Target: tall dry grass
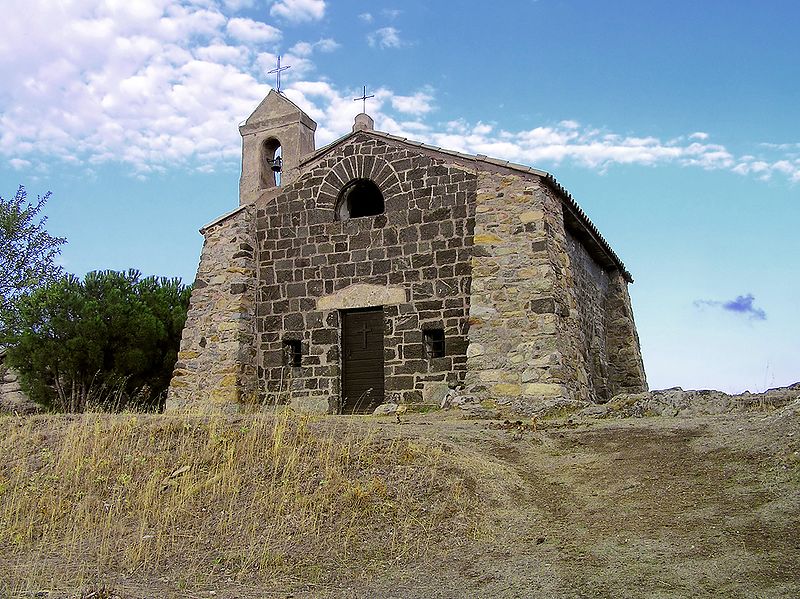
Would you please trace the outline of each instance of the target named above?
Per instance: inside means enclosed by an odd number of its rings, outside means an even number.
[[[15,417],[0,417],[0,590],[10,593],[43,588],[75,589],[92,581],[129,579],[146,581],[160,577],[191,588],[215,581],[323,582],[337,576],[352,575],[354,568],[367,577],[387,564],[416,557],[442,536],[470,535],[470,514],[476,499],[467,477],[448,459],[442,446],[405,439],[384,440],[363,429],[344,428],[331,419],[317,421],[286,411],[280,414],[208,418],[142,414]]]

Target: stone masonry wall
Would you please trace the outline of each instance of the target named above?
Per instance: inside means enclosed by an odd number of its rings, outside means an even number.
[[[580,384],[576,391],[578,399],[592,401],[607,401],[610,397],[610,389],[608,355],[606,347],[606,299],[609,293],[610,277],[592,258],[584,246],[571,234],[567,231],[565,237],[565,246],[569,260],[567,274],[571,299],[571,351],[574,360],[576,380]]]
[[[260,259],[257,301],[258,370],[266,402],[291,402],[318,410],[338,411],[340,404],[340,309],[383,305],[386,398],[410,402],[419,401],[435,388],[463,382],[465,376],[474,206],[468,199],[475,194],[476,176],[463,169],[360,133],[322,159],[272,201],[257,203],[257,239]],[[356,178],[372,179],[384,194],[384,214],[341,221],[335,220],[335,201],[343,185]],[[446,357],[426,359],[423,350],[423,329],[445,329]],[[300,368],[284,366],[283,340],[300,340],[302,355]]]
[[[606,329],[606,340],[609,363],[609,383],[611,396],[623,393],[640,393],[648,390],[640,344],[635,324],[627,283],[619,271],[611,274],[610,289],[605,301]]]
[[[477,190],[469,345],[467,387],[468,391],[497,400],[523,413],[536,403],[548,398],[563,397],[567,394],[563,358],[563,346],[558,327],[564,308],[564,294],[560,291],[552,244],[552,229],[561,217],[560,205],[536,175],[518,176],[485,172],[480,174]]]
[[[631,389],[642,391],[647,389],[640,349],[627,289],[627,282],[619,270],[602,269],[584,245],[566,228],[562,211],[560,221],[551,223],[553,257],[558,281],[557,291],[562,294],[563,316],[558,322],[559,336],[562,340],[565,375],[568,397],[584,401],[606,401],[618,393]]]
[[[570,317],[564,320],[565,338],[569,346],[568,355],[572,357],[567,362],[577,385],[573,392],[575,398],[588,401],[605,402],[619,393],[637,393],[648,390],[639,342],[634,322],[627,282],[619,270],[606,271],[600,267],[581,243],[567,231],[564,238],[564,245],[568,259],[565,263],[565,288],[571,297]]]
[[[301,169],[302,174],[294,183],[262,192],[257,199],[204,229],[205,243],[167,404],[169,409],[199,410],[234,409],[246,402],[287,403],[316,411],[338,412],[341,407],[341,310],[369,307],[383,308],[385,401],[436,401],[449,386],[465,385],[469,393],[500,402],[524,414],[545,400],[558,398],[603,401],[620,392],[635,393],[647,388],[626,281],[619,271],[602,269],[582,243],[565,228],[562,200],[545,179],[534,173],[510,173],[501,167],[452,161],[361,132]],[[336,200],[341,189],[354,179],[371,179],[384,194],[385,212],[375,216],[336,220]],[[431,358],[424,355],[424,330],[443,329],[445,336],[445,357]],[[284,342],[300,341],[301,366],[287,365]]]
[[[562,201],[545,181],[536,175],[516,175],[485,172],[479,178],[476,209],[467,383],[468,391],[509,405],[522,414],[544,400],[559,398],[574,400],[604,401],[626,388],[646,389],[640,351],[627,292],[627,283],[618,271],[607,272],[597,264],[584,245],[565,229]]]
[[[167,398],[167,409],[196,411],[235,410],[240,403],[254,401],[258,398],[255,364],[256,351],[254,330],[255,264],[255,241],[253,237],[253,206],[248,206],[222,218],[202,231],[205,239],[177,361]]]

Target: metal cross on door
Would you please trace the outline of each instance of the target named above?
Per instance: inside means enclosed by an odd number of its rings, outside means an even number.
[[[372,333],[372,329],[367,327],[366,322],[359,322],[357,330],[354,331],[355,334],[363,334],[363,342],[361,348],[365,350],[368,348],[368,333]]]

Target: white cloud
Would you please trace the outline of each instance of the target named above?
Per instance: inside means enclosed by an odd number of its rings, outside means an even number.
[[[293,22],[301,22],[319,20],[323,18],[326,8],[326,4],[325,0],[278,0],[271,5],[270,14]]]
[[[261,22],[255,21],[248,18],[233,18],[228,21],[226,29],[229,35],[234,38],[243,42],[247,42],[262,43],[276,41],[281,38],[281,32],[276,28]]]
[[[157,3],[164,5],[164,14],[155,25],[155,36],[165,41],[180,42],[184,40],[189,36],[209,36],[215,34],[225,22],[225,17],[214,8],[208,9],[194,7],[190,5],[183,6],[173,0],[169,2],[164,1]],[[115,17],[114,22],[115,28],[128,28],[131,23],[123,18]],[[140,32],[144,35],[148,33],[143,22]],[[110,0],[106,0],[107,3],[120,4]]]
[[[417,132],[421,132],[426,133],[430,131],[430,127],[426,124],[422,122],[416,121],[405,121],[400,123],[400,126],[406,129],[411,130]]]
[[[224,7],[232,11],[238,11],[244,8],[252,8],[254,4],[254,0],[222,0]]]
[[[785,176],[793,183],[800,183],[800,159],[796,158],[792,159],[779,159],[771,162],[755,158],[750,156],[740,158],[738,162],[731,170],[736,173],[742,175],[753,175],[762,180],[770,180],[776,173]]]
[[[299,56],[308,56],[312,54],[314,46],[310,43],[306,42],[299,42],[290,48],[289,51]]]
[[[265,73],[274,67],[276,54],[253,48],[254,40],[276,40],[281,32],[270,25],[224,13],[218,0],[154,0],[134,3],[115,0],[76,0],[55,4],[50,0],[8,0],[7,14],[24,15],[0,21],[0,157],[15,169],[43,169],[56,160],[90,171],[93,165],[116,162],[136,176],[177,167],[208,170],[235,168],[241,148],[236,127],[270,90]],[[664,140],[646,133],[627,135],[568,120],[515,131],[496,123],[453,121],[441,124],[431,120],[436,99],[431,88],[401,93],[379,86],[366,106],[380,130],[467,153],[479,153],[546,168],[565,162],[603,171],[617,164],[664,165],[721,170],[765,180],[777,178],[800,184],[800,145],[794,142],[756,144],[747,154],[736,154],[722,144],[711,142],[709,133],[692,132]],[[329,38],[296,42],[283,56],[282,62],[292,68],[283,74],[284,92],[318,122],[317,143],[322,146],[349,131],[362,104],[352,101],[361,91],[337,88],[329,82],[311,78],[314,53],[334,50],[339,44]]]
[[[302,81],[293,85],[293,89],[302,94],[313,96],[318,96],[330,100],[332,100],[338,96],[337,92],[333,88],[330,83],[321,81]]]
[[[199,47],[194,50],[195,57],[212,62],[242,65],[246,64],[250,56],[250,52],[246,46],[232,46],[216,42],[206,46]]]
[[[373,16],[370,12],[366,12],[358,15],[359,18],[363,21],[367,23],[369,23],[373,21]]]
[[[738,158],[722,145],[695,141],[688,143],[680,141],[693,137],[689,135],[665,142],[653,136],[626,136],[583,125],[573,120],[563,121],[551,126],[542,126],[522,131],[497,131],[491,126],[480,122],[474,125],[459,120],[446,123],[444,131],[420,131],[421,141],[467,153],[483,154],[520,163],[548,167],[568,161],[572,163],[603,171],[616,164],[633,164],[646,165],[673,164],[684,167],[697,167],[709,170],[729,170],[742,175],[751,175],[767,180],[776,175],[784,176],[792,182],[800,182],[800,158],[789,155],[771,161],[747,155]]]
[[[566,145],[572,140],[578,137],[579,133],[574,130],[578,128],[578,124],[572,121],[569,127],[565,127],[562,122],[556,127],[539,127],[518,133],[517,137],[520,142],[529,146],[551,146]],[[513,133],[507,137],[514,138]]]
[[[253,21],[228,19],[213,3],[188,3],[177,0],[154,0],[150,2],[77,1],[55,5],[47,0],[10,0],[9,14],[25,15],[0,21],[0,74],[5,88],[0,101],[0,154],[21,168],[27,161],[35,169],[57,160],[80,166],[115,161],[133,165],[133,171],[143,173],[186,164],[234,164],[238,157],[238,135],[231,125],[245,117],[269,89],[253,77],[255,57],[246,46],[224,42],[231,22],[233,32],[254,31],[263,38],[265,29],[252,26]],[[269,29],[272,38],[277,30]]]
[[[393,108],[400,112],[417,115],[430,112],[433,108],[432,103],[433,97],[427,93],[419,92],[409,96],[404,96],[398,95],[392,96],[391,101]]]
[[[21,170],[29,167],[33,164],[30,161],[17,158],[9,160],[9,165],[16,170]]]
[[[383,49],[386,48],[396,48],[400,47],[404,44],[401,39],[399,30],[393,27],[383,27],[369,34],[367,38],[370,46],[377,46]]]
[[[334,51],[340,47],[340,44],[331,38],[324,38],[317,41],[314,45],[315,49],[325,53]]]
[[[334,51],[340,47],[340,44],[331,38],[323,38],[312,44],[308,42],[299,42],[290,48],[288,51],[298,56],[310,56],[315,51],[326,53]]]

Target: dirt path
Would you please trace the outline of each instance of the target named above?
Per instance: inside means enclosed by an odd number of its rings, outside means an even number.
[[[774,426],[761,414],[730,417],[624,419],[530,432],[518,440],[507,431],[487,430],[476,423],[437,423],[433,428],[414,423],[402,433],[455,439],[496,462],[498,475],[515,478],[508,498],[486,497],[484,507],[491,520],[491,530],[464,545],[454,547],[445,540],[432,549],[427,559],[413,568],[386,573],[386,580],[333,591],[331,596],[416,597],[790,597],[800,596],[800,471],[796,462],[800,429],[796,420]]]

